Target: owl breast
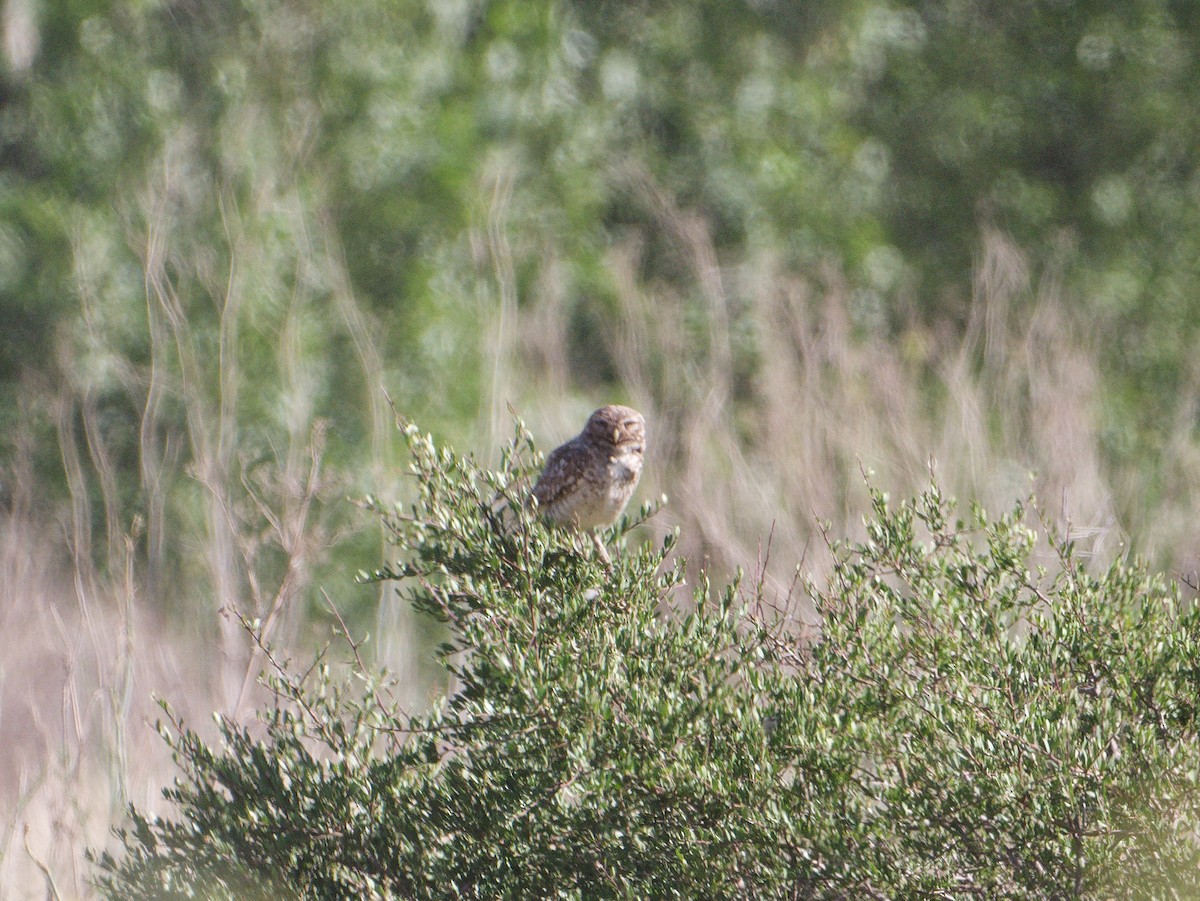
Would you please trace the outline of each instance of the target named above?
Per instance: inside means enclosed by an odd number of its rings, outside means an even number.
[[[612,482],[624,485],[628,483],[636,483],[640,475],[642,461],[640,456],[630,454],[612,458],[609,465],[609,476]]]
[[[629,453],[611,457],[608,464],[608,488],[603,517],[609,522],[614,521],[620,514],[630,499],[639,479],[642,467],[642,458],[640,454]]]

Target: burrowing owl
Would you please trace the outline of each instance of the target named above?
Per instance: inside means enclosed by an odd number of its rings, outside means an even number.
[[[587,530],[611,525],[625,508],[638,482],[642,468],[645,443],[645,424],[642,414],[626,406],[608,405],[593,412],[581,433],[552,452],[533,490],[541,514],[550,521],[580,530]]]

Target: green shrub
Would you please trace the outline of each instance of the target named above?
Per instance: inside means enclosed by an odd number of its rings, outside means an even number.
[[[372,577],[397,580],[409,600],[446,621],[451,640],[441,651],[454,689],[427,714],[405,716],[359,662],[347,684],[336,683],[324,664],[299,677],[280,664],[272,681],[277,700],[253,730],[222,721],[220,748],[210,747],[176,721],[165,730],[183,774],[167,795],[178,805],[175,821],[155,821],[134,810],[120,857],[101,856],[99,885],[105,897],[455,897],[1194,898],[1199,887],[1197,701],[1200,684],[1200,622],[1165,581],[1124,563],[1090,575],[1064,541],[1042,551],[1022,509],[994,521],[978,509],[962,522],[936,488],[895,507],[878,491],[864,544],[833,547],[835,564],[825,585],[800,581],[820,616],[814,627],[775,607],[759,588],[684,589],[684,568],[665,543],[620,548],[610,570],[580,538],[543,528],[521,504],[537,454],[522,431],[493,473],[406,427],[420,497],[406,513],[370,505],[383,520],[402,559]],[[607,537],[624,545],[625,521]],[[1044,552],[1049,572],[1032,564]]]

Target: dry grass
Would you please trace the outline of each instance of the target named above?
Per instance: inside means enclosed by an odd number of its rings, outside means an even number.
[[[168,754],[151,727],[156,715],[151,692],[173,699],[190,722],[205,724],[215,704],[209,654],[186,634],[171,633],[128,584],[94,579],[95,573],[79,573],[69,560],[46,550],[61,547],[60,537],[23,513],[7,517],[0,526],[0,623],[6,646],[0,679],[0,808],[7,812],[0,832],[0,896],[7,898],[84,897],[88,868],[81,854],[83,847],[106,847],[110,825],[119,821],[125,805],[132,802],[151,810],[161,809],[160,792],[171,771]]]
[[[241,622],[257,621],[263,638],[288,654],[313,644],[305,606],[319,592],[313,576],[340,543],[351,473],[333,471],[325,461],[327,424],[310,401],[311,355],[304,350],[303,330],[312,328],[312,307],[329,299],[375,397],[363,414],[369,439],[354,474],[386,488],[393,437],[385,400],[377,390],[383,367],[372,326],[351,292],[336,242],[319,225],[297,229],[296,266],[320,267],[321,299],[297,293],[276,310],[278,353],[271,371],[246,371],[242,335],[263,319],[263,289],[253,281],[271,251],[231,212],[226,213],[228,260],[198,251],[177,234],[173,208],[186,166],[163,164],[160,181],[147,186],[142,216],[131,222],[128,241],[139,253],[145,280],[148,359],[124,353],[110,335],[102,276],[87,266],[99,254],[82,228],[76,253],[83,314],[76,333],[63,333],[57,385],[29,385],[20,434],[4,436],[8,460],[0,464],[0,484],[10,497],[0,511],[0,620],[7,646],[0,668],[0,811],[6,811],[0,847],[0,900],[89,895],[84,848],[103,849],[128,803],[156,812],[175,769],[153,727],[160,696],[200,733],[213,732],[212,713],[248,720],[262,694],[255,680],[265,662]],[[375,646],[381,658],[422,698],[426,688],[415,672],[410,612],[381,604],[381,621],[394,627]],[[49,454],[60,460],[68,497],[58,505],[34,473]],[[266,401],[279,416],[261,429],[271,436],[249,448],[252,418]],[[294,204],[294,223],[305,220],[297,196],[264,196],[263,205]],[[136,424],[136,484],[131,486],[128,454],[130,423]],[[54,444],[33,437],[48,424]]]
[[[863,473],[897,497],[917,492],[934,476],[946,491],[998,513],[1033,494],[1043,512],[1078,542],[1081,552],[1106,562],[1128,551],[1129,541],[1167,568],[1195,567],[1198,538],[1189,524],[1196,502],[1200,448],[1194,429],[1198,391],[1182,399],[1163,469],[1171,483],[1160,508],[1146,509],[1137,482],[1146,476],[1115,469],[1104,459],[1101,442],[1105,411],[1100,372],[1104,341],[1077,315],[1052,273],[1034,280],[1020,251],[1001,233],[985,233],[966,327],[911,320],[896,340],[862,314],[863,303],[833,269],[802,278],[786,271],[770,254],[723,267],[702,218],[681,209],[644,174],[629,175],[631,196],[650,213],[686,278],[656,281],[646,276],[647,236],[635,232],[612,248],[608,262],[617,301],[591,339],[602,342],[624,388],[620,398],[570,382],[562,346],[574,313],[556,279],[547,276],[523,305],[504,304],[509,353],[499,379],[516,389],[514,399],[546,446],[575,431],[591,407],[621,399],[645,412],[651,431],[650,457],[640,496],[670,495],[671,503],[657,525],[683,527],[682,551],[693,561],[709,560],[721,570],[754,566],[769,553],[768,582],[783,591],[797,562],[821,569],[817,521],[828,522],[832,536],[859,536],[866,498]],[[511,296],[506,264],[495,267],[498,295]]]
[[[87,897],[88,867],[82,857],[83,848],[103,849],[130,802],[147,811],[162,810],[161,789],[170,783],[174,768],[153,724],[160,717],[154,697],[166,698],[184,720],[203,734],[213,733],[212,712],[246,720],[262,695],[255,678],[265,663],[247,640],[238,617],[258,619],[263,634],[285,648],[295,647],[301,623],[294,604],[301,591],[311,588],[307,561],[327,551],[328,535],[312,512],[322,487],[319,427],[308,443],[308,458],[296,457],[297,472],[280,462],[265,472],[240,469],[240,493],[232,499],[232,482],[214,482],[211,468],[197,481],[208,497],[208,533],[223,528],[224,542],[209,541],[201,558],[211,569],[193,587],[156,584],[144,550],[148,535],[144,520],[135,514],[128,531],[120,531],[121,503],[104,489],[106,535],[94,536],[86,480],[104,483],[102,446],[95,443],[85,460],[78,445],[87,443],[65,427],[74,418],[63,412],[60,444],[73,492],[56,520],[37,505],[28,463],[4,475],[12,495],[10,509],[0,520],[0,626],[7,641],[0,679],[0,808],[7,812],[0,847],[0,898]]]

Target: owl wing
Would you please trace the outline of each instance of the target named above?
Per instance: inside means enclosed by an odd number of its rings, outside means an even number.
[[[560,520],[570,515],[570,510],[561,508],[564,500],[571,496],[579,482],[586,463],[586,451],[574,440],[558,447],[548,457],[543,471],[532,491],[533,495],[537,500],[541,511],[552,519]],[[566,507],[574,506],[567,502]]]

